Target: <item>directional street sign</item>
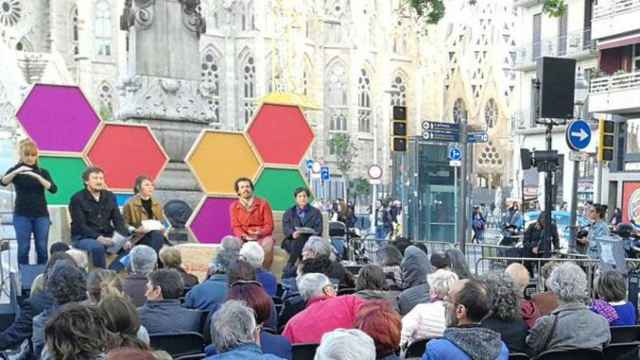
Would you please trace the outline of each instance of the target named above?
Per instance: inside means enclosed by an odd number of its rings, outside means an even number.
[[[590,126],[586,121],[582,120],[575,120],[568,125],[566,129],[565,136],[568,146],[572,149],[576,151],[580,151],[585,149],[589,144],[591,140],[591,130]]]
[[[462,158],[462,152],[460,148],[456,146],[453,146],[448,149],[448,156],[449,160],[454,161],[460,161]]]
[[[467,134],[467,142],[470,143],[484,143],[488,141],[488,136],[487,132],[482,131],[480,132],[471,132]]]
[[[458,160],[450,160],[449,163],[450,166],[455,167],[460,167],[462,165],[462,161]]]
[[[311,171],[314,163],[314,161],[310,159],[308,161],[307,159],[305,163],[307,171]]]
[[[423,131],[422,136],[424,140],[434,141],[449,142],[459,142],[459,132],[452,132],[436,130]]]
[[[459,132],[459,124],[455,123],[434,122],[432,121],[423,121],[422,124],[422,128],[424,131],[435,130],[453,132]]]
[[[322,167],[320,172],[322,181],[328,181],[330,180],[330,176],[329,167],[325,166]]]

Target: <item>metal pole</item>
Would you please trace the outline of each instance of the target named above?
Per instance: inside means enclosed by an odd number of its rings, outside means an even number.
[[[575,242],[577,231],[576,223],[577,219],[577,193],[578,183],[579,161],[573,161],[573,173],[571,191],[571,199],[569,211],[570,211],[569,238],[569,248],[570,252],[575,252]]]
[[[601,197],[602,189],[602,181],[603,173],[602,175],[603,169],[602,162],[598,160],[597,165],[598,163],[597,170],[597,183],[598,187],[596,191],[594,191],[594,203],[598,204],[602,201]]]
[[[459,204],[456,223],[457,225],[457,232],[458,242],[460,246],[460,250],[464,253],[465,251],[467,220],[466,218],[467,208],[466,204],[467,200],[467,188],[466,188],[468,168],[467,167],[469,154],[467,140],[467,122],[466,116],[460,124],[460,139],[461,147],[463,150],[463,159],[460,170],[460,189]]]
[[[544,243],[551,241],[552,234],[551,233],[552,210],[553,205],[552,192],[552,180],[554,167],[550,164],[548,164],[545,179],[545,214],[543,234]],[[546,139],[547,151],[552,151],[552,133],[553,123],[548,123],[546,131]],[[551,244],[549,244],[548,252],[546,248],[543,257],[550,257]],[[542,249],[538,249],[539,253]]]
[[[457,174],[458,172],[458,167],[453,167],[454,173],[454,219],[456,219],[456,221],[454,221],[454,234],[458,234],[458,230],[459,226],[457,219],[458,219],[458,178]]]

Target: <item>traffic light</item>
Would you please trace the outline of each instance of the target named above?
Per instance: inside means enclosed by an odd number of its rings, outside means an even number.
[[[597,152],[597,161],[612,161],[614,157],[615,129],[615,124],[613,121],[600,119],[599,122],[599,140]]]
[[[406,106],[394,106],[393,109],[392,132],[392,151],[406,152],[407,148],[408,136],[407,127]]]

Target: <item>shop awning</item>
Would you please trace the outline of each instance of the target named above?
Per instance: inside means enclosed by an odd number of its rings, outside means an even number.
[[[622,37],[601,41],[598,41],[597,48],[601,50],[619,47],[640,43],[640,33],[636,33]]]

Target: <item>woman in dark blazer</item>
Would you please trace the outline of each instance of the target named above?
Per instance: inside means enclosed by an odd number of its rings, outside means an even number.
[[[284,271],[283,277],[296,277],[295,263],[302,257],[302,250],[306,242],[311,235],[322,236],[323,225],[321,212],[317,209],[309,204],[310,191],[304,187],[299,187],[294,191],[295,205],[287,210],[283,216],[283,230],[285,238],[282,244],[282,248],[289,253],[289,259]],[[313,233],[304,232],[304,229],[312,229]]]

